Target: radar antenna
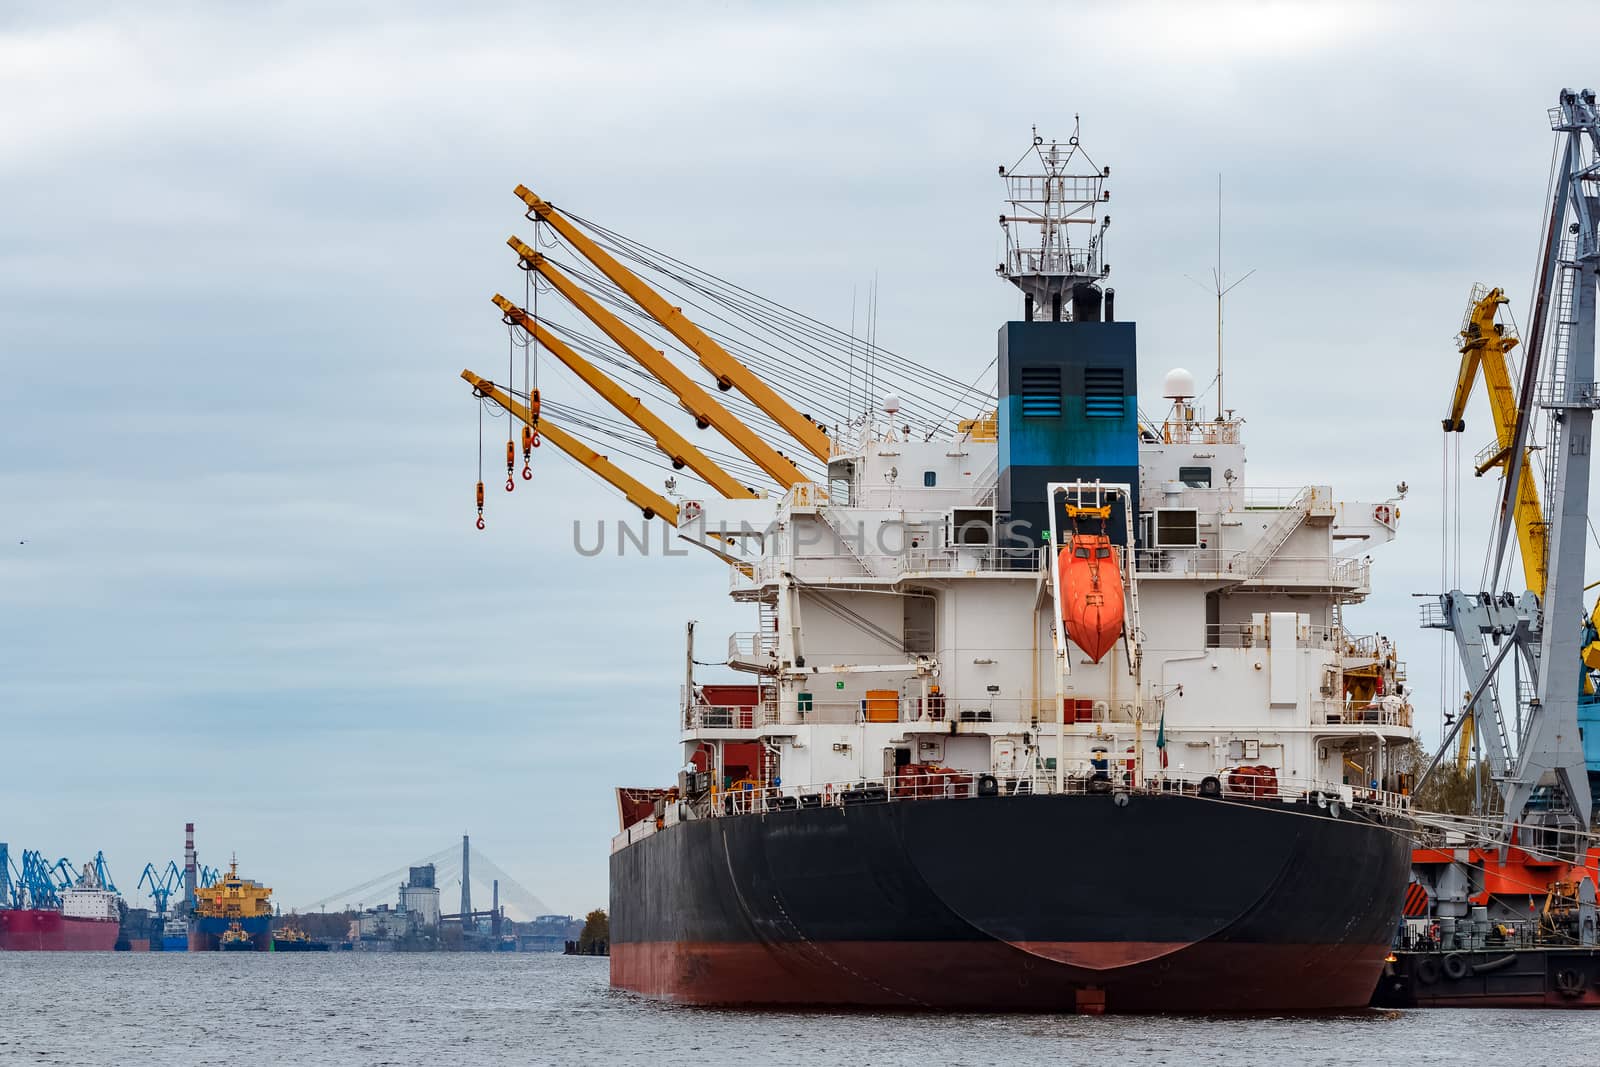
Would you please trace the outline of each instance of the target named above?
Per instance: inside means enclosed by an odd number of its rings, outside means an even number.
[[[1100,210],[1111,194],[1103,187],[1111,168],[1097,167],[1080,144],[1077,115],[1073,133],[1064,145],[1052,140],[1047,144],[1034,127],[1031,145],[1012,166],[999,165],[999,173],[1006,183],[1008,211],[999,218],[1006,235],[1006,260],[997,267],[998,274],[1018,287],[1025,296],[1025,319],[1033,320],[1035,306],[1047,309],[1051,321],[1099,321],[1102,295],[1099,283],[1110,272],[1102,257],[1103,236],[1111,218]]]

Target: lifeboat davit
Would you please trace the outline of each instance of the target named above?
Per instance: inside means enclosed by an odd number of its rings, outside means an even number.
[[[1067,635],[1096,664],[1113,648],[1122,633],[1124,617],[1124,591],[1117,549],[1105,535],[1075,534],[1058,555],[1058,577],[1061,593],[1061,608]]]

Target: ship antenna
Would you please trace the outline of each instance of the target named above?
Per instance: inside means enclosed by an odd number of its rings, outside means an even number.
[[[1224,297],[1256,272],[1254,268],[1231,284],[1227,284],[1222,268],[1223,220],[1222,176],[1219,172],[1217,182],[1217,221],[1216,264],[1213,274],[1213,286],[1216,300],[1217,394],[1217,413],[1219,420],[1225,413],[1223,383],[1224,361],[1223,331],[1224,321]]]

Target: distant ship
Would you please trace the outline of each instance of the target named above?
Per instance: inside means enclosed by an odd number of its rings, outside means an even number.
[[[220,951],[256,951],[256,946],[252,935],[244,930],[237,920],[230,923],[228,927],[220,936],[218,940]]]
[[[322,952],[329,951],[331,947],[330,942],[313,939],[301,929],[292,925],[283,927],[273,934],[271,950],[275,952]]]
[[[214,951],[229,947],[222,938],[236,928],[246,936],[250,950],[267,951],[270,945],[271,889],[237,874],[236,857],[230,864],[229,872],[214,885],[200,891],[197,897],[193,917],[189,920],[188,945],[190,951]]]
[[[112,951],[120,931],[121,903],[117,894],[103,886],[93,864],[85,864],[81,875],[73,885],[60,890],[57,907],[0,909],[0,951]]]
[[[180,917],[166,919],[162,932],[161,947],[163,951],[187,951],[189,947],[189,924],[187,920]]]

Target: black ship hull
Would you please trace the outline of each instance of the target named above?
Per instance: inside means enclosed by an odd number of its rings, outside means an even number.
[[[1600,948],[1550,947],[1448,952],[1397,951],[1394,962],[1386,966],[1371,1003],[1376,1007],[1413,1008],[1417,1007],[1496,1008],[1526,1007],[1600,1009]]]
[[[1409,839],[1380,821],[1347,812],[1337,818],[1312,805],[1143,794],[1131,797],[1043,795],[862,804],[678,822],[611,855],[611,982],[616,987],[683,1003],[727,1005],[840,1005],[929,1009],[1146,1012],[1309,1011],[1365,1008],[1372,996],[1393,936],[1409,871]]]

